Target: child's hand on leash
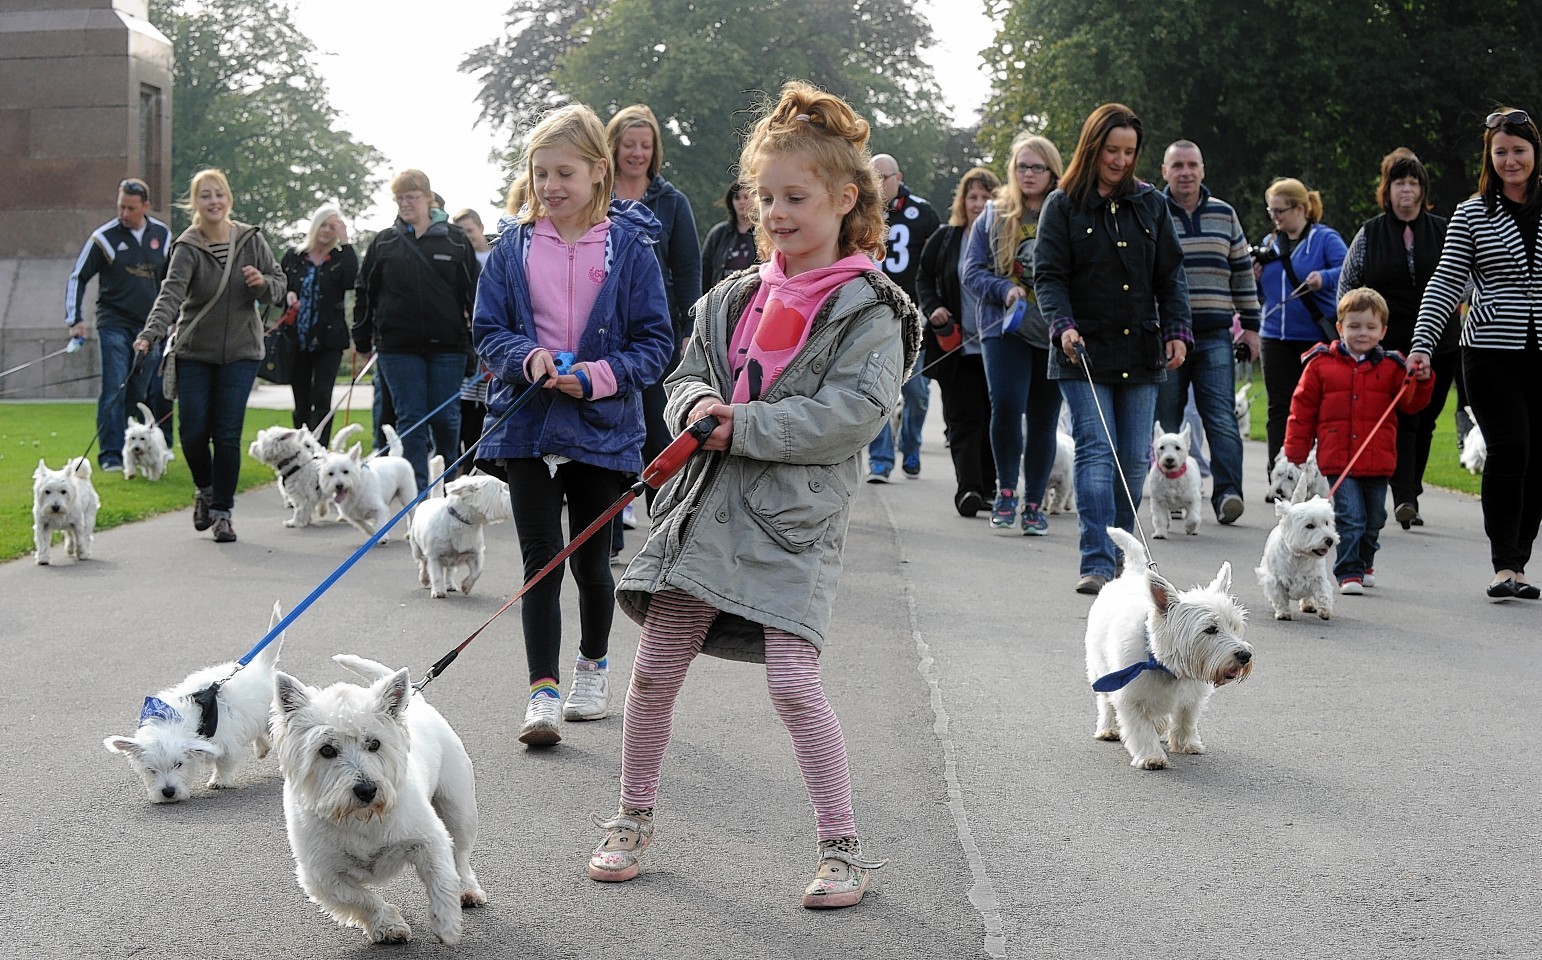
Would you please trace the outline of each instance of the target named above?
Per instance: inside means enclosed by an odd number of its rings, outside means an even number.
[[[733,426],[733,407],[714,397],[708,397],[698,402],[692,409],[687,418],[687,423],[694,423],[706,416],[716,417],[720,422],[703,443],[701,449],[712,451],[727,451],[732,438]]]
[[[585,388],[585,382],[590,379],[588,373],[588,363],[573,364],[568,374],[556,375],[546,386],[554,388],[567,395],[579,399],[585,399],[588,393]]]
[[[549,351],[538,347],[527,360],[526,367],[530,375],[531,382],[539,381],[543,376],[547,378],[544,385],[544,389],[556,389],[560,379],[554,359]]]

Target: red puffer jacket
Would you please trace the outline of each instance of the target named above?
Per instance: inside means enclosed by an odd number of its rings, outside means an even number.
[[[1340,339],[1331,344],[1319,344],[1303,355],[1304,370],[1293,395],[1283,450],[1288,460],[1299,465],[1308,457],[1314,439],[1318,443],[1317,464],[1324,475],[1332,477],[1341,474],[1408,377],[1404,356],[1378,348],[1357,362]],[[1393,474],[1396,463],[1396,416],[1388,416],[1353,467],[1352,477],[1384,477]],[[1414,382],[1411,390],[1404,391],[1397,410],[1410,415],[1424,408],[1433,396],[1433,378]]]

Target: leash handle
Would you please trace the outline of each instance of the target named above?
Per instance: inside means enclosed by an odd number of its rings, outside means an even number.
[[[1370,442],[1400,401],[1404,392],[1413,382],[1412,376],[1406,376],[1390,404],[1373,426],[1363,441],[1330,489],[1328,497],[1330,503],[1344,479],[1348,477],[1353,466],[1368,447]]]
[[[716,416],[707,415],[693,423],[663,450],[642,472],[641,479],[649,488],[658,489],[681,469],[693,454],[697,451],[720,422]]]

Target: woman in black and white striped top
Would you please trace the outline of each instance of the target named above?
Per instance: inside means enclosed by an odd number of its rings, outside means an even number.
[[[1482,507],[1495,575],[1486,592],[1494,598],[1542,599],[1542,588],[1527,581],[1525,570],[1542,518],[1542,275],[1542,253],[1538,240],[1542,211],[1542,183],[1537,166],[1542,137],[1527,112],[1501,107],[1487,118],[1478,194],[1458,206],[1451,220],[1441,258],[1422,299],[1409,362],[1414,374],[1429,369],[1430,356],[1450,315],[1471,282],[1471,305],[1461,341],[1468,397],[1489,449],[1482,485]]]

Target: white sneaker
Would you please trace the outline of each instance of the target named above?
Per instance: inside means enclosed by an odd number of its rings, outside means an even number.
[[[635,508],[633,504],[629,503],[624,507],[621,516],[623,529],[637,529],[637,524]]]
[[[531,698],[528,704],[525,719],[518,736],[519,741],[528,745],[539,746],[550,746],[560,742],[561,738],[558,723],[559,703],[558,698],[542,694]]]
[[[602,667],[596,662],[579,657],[576,662],[573,678],[567,698],[562,710],[563,719],[569,721],[598,720],[608,716],[608,667]]]
[[[1349,579],[1341,583],[1340,588],[1341,595],[1359,596],[1364,594],[1362,581],[1355,579]]]

